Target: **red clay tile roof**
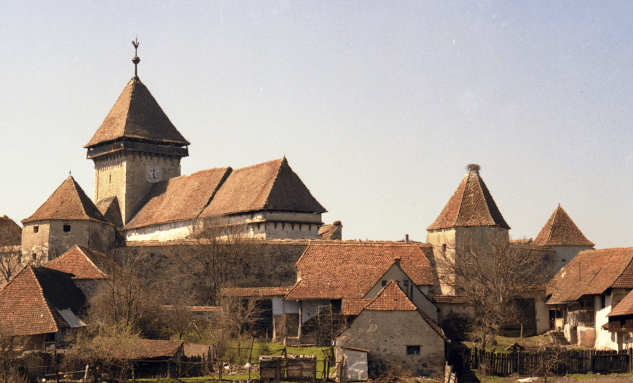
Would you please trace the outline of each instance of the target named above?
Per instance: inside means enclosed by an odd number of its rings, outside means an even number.
[[[38,208],[34,214],[21,221],[24,223],[47,220],[93,220],[103,222],[107,222],[101,213],[91,200],[82,189],[72,176],[69,176],[55,191],[47,200],[43,205]]]
[[[74,327],[72,323],[68,323],[62,316],[61,310],[70,310],[76,317],[85,303],[85,298],[82,292],[73,282],[70,275],[43,267],[37,268],[27,266],[10,281],[0,292],[0,329],[7,335],[33,335],[58,332],[60,328]]]
[[[292,286],[283,286],[281,287],[266,287],[244,288],[225,288],[221,289],[221,295],[227,296],[240,297],[264,297],[281,296],[285,296],[292,288]]]
[[[153,184],[141,203],[142,208],[125,227],[125,230],[185,220],[191,220],[197,218],[213,198],[224,181],[231,172],[231,168],[215,168],[197,172],[192,174],[173,178]]]
[[[45,267],[73,275],[73,279],[103,279],[107,278],[106,270],[114,266],[114,262],[103,254],[78,245],[77,244],[60,256],[47,263]]]
[[[391,279],[381,291],[363,310],[378,311],[416,311],[417,307],[409,299],[399,286],[397,281]]]
[[[177,340],[163,340],[135,339],[123,340],[112,338],[98,337],[93,339],[92,343],[92,347],[99,349],[101,355],[109,355],[112,359],[125,360],[139,360],[157,358],[170,358],[174,356],[178,350],[183,347],[185,341]]]
[[[123,220],[121,215],[121,211],[117,196],[113,196],[111,197],[105,198],[97,202],[96,206],[107,221],[111,223],[118,228],[123,228]]]
[[[564,209],[559,205],[555,210],[533,242],[534,245],[549,246],[594,246],[595,244],[587,239],[571,219]]]
[[[114,141],[118,139],[127,138],[146,140],[158,143],[175,144],[179,146],[189,145],[188,141],[182,136],[171,122],[144,84],[135,76],[126,86],[105,119],[92,138],[85,146],[87,148]]]
[[[575,301],[584,295],[594,295],[601,294],[609,288],[633,288],[633,248],[611,248],[596,250],[586,250],[581,252],[568,264],[560,270],[548,284],[547,289],[547,295],[552,294],[546,304],[561,304]]]
[[[22,230],[20,226],[11,219],[5,215],[0,217],[0,247],[9,246],[16,246],[21,245],[21,236]]]
[[[490,226],[498,226],[503,228],[510,229],[509,225],[505,221],[480,175],[477,170],[469,170],[468,174],[464,178],[456,191],[433,224],[426,229],[429,231],[457,227]]]
[[[358,315],[367,305],[373,301],[373,299],[342,299],[341,312],[344,315]]]
[[[393,264],[395,259],[400,258],[400,266],[416,285],[433,285],[433,272],[427,255],[420,245],[415,243],[393,242],[379,243],[337,242],[313,243],[308,246],[297,263],[296,267],[301,278],[286,297],[286,299],[320,299],[363,298],[367,293]]]
[[[610,317],[616,316],[633,315],[633,290],[627,294],[624,299],[621,300],[611,311],[607,316]]]
[[[229,176],[206,209],[202,212],[201,217],[215,217],[224,215],[268,210],[315,213],[323,213],[327,211],[319,204],[296,174],[292,170],[288,164],[287,160],[285,158],[234,170]]]

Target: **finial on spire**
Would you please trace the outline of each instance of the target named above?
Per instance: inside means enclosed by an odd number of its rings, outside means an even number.
[[[467,171],[469,172],[473,172],[477,174],[479,174],[480,168],[481,167],[477,164],[469,164],[467,167]]]
[[[137,55],[137,49],[140,43],[139,44],[138,39],[136,36],[136,38],[132,43],[135,48],[135,55],[132,60],[133,64],[134,62],[135,68],[134,77],[137,78],[137,66],[140,61],[140,59]]]
[[[72,176],[71,171],[70,169],[69,172],[69,176]]]

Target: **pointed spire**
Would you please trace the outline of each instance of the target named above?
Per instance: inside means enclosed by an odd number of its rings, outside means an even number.
[[[428,231],[442,229],[458,227],[495,226],[501,227],[510,230],[509,226],[505,221],[479,173],[481,166],[474,164],[467,165],[468,174],[464,178],[456,191],[433,224],[427,228]]]
[[[594,246],[595,244],[587,239],[565,211],[559,204],[538,235],[533,242],[534,245],[545,246]]]

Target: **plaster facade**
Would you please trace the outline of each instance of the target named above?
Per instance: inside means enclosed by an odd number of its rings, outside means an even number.
[[[586,250],[592,249],[594,246],[550,246],[550,248],[554,250],[555,254],[554,255],[553,264],[555,268],[554,272],[557,272],[565,266],[580,252]]]
[[[22,263],[33,262],[43,264],[59,256],[77,244],[100,252],[106,253],[113,248],[115,241],[115,230],[113,225],[91,220],[73,221],[47,220],[25,223],[23,227],[22,242]]]
[[[337,356],[337,362],[341,362],[342,347],[365,349],[369,351],[370,360],[410,370],[416,376],[428,376],[434,378],[440,378],[443,374],[445,355],[445,345],[444,340],[422,317],[417,311],[375,311],[363,310],[348,329],[344,331],[336,338]],[[408,346],[419,347],[419,353],[407,354]]]

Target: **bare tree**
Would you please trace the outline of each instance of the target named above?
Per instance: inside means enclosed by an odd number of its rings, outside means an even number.
[[[27,376],[25,367],[20,359],[20,355],[23,348],[23,340],[19,337],[6,335],[0,331],[0,382],[7,383],[25,383],[29,381]]]
[[[0,217],[0,286],[5,285],[21,268],[21,228],[12,220],[5,215],[5,216]]]
[[[545,258],[544,252],[533,246],[512,244],[506,237],[495,235],[486,237],[462,234],[457,245],[451,243],[453,251],[445,251],[437,252],[435,258],[440,283],[452,289],[456,295],[465,295],[474,309],[472,328],[479,337],[481,348],[485,348],[488,336],[492,342],[501,329],[517,322],[521,310],[519,304],[525,293],[546,282],[552,276],[552,269]]]

